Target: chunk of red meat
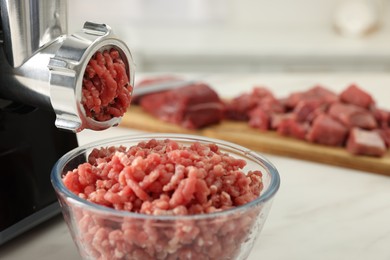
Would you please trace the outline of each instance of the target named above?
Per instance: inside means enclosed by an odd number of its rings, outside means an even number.
[[[323,101],[325,100],[314,99],[312,99],[307,100],[302,100],[298,102],[293,111],[296,117],[296,120],[300,122],[312,122],[316,116],[320,114],[325,112],[328,106],[329,105]]]
[[[286,136],[293,137],[298,139],[305,140],[306,135],[310,127],[308,123],[301,123],[296,121],[296,120],[290,118],[281,121],[277,129],[277,133],[281,135]]]
[[[283,113],[285,112],[285,108],[283,104],[277,99],[269,97],[268,97],[260,100],[257,106],[258,108],[259,106],[262,110],[270,115],[274,113]]]
[[[270,119],[270,129],[275,130],[279,127],[280,123],[285,120],[290,119],[296,120],[296,116],[294,113],[290,112],[286,113],[275,113],[271,114]]]
[[[249,112],[256,107],[266,99],[268,104],[272,105],[272,101],[276,99],[275,98],[271,91],[264,87],[254,87],[251,93],[244,93],[230,101],[225,103],[225,117],[234,120],[245,121],[249,120]]]
[[[258,107],[254,109],[249,113],[249,121],[248,123],[251,127],[259,129],[265,131],[269,129],[270,127],[270,118],[269,114],[264,111],[261,107]]]
[[[385,144],[383,140],[377,131],[371,131],[358,128],[354,127],[350,132],[348,140],[346,145],[346,149],[351,153],[357,155],[365,155],[381,157],[386,153],[386,148]]]
[[[275,114],[282,114],[285,112],[285,108],[283,104],[278,100],[271,96],[268,96],[263,98],[258,102],[257,107],[256,107],[248,112],[249,120],[248,124],[252,127],[257,128],[263,130],[269,130],[271,127],[271,117]]]
[[[306,140],[316,143],[332,146],[342,146],[345,142],[348,133],[348,129],[342,124],[330,116],[326,114],[321,114],[315,118],[313,122],[311,127],[306,136]]]
[[[352,104],[334,103],[329,109],[328,113],[334,118],[338,120],[342,123],[349,128],[354,127],[358,127],[366,129],[374,129],[378,127],[376,120],[373,114],[367,110],[360,107]]]
[[[337,94],[321,86],[316,86],[306,91],[300,92],[296,92],[289,95],[287,99],[286,104],[289,108],[293,109],[300,101],[305,100],[320,100],[327,103],[331,103],[335,102],[339,99]]]
[[[141,107],[147,112],[164,121],[174,123],[190,129],[195,129],[219,122],[223,119],[223,105],[217,93],[212,88],[207,85],[202,83],[198,83],[184,87],[178,88],[163,92],[148,95],[141,98],[140,103]]]
[[[273,93],[270,90],[263,86],[254,86],[252,91],[252,95],[260,99],[265,98],[275,98]]]
[[[390,148],[390,128],[384,128],[382,129],[377,129],[377,131],[384,141],[387,147]]]
[[[389,111],[375,107],[374,105],[372,108],[371,106],[371,110],[375,118],[378,123],[378,127],[382,128],[386,128],[390,127],[390,111]]]
[[[241,121],[247,121],[249,118],[249,111],[255,108],[257,104],[256,100],[249,94],[243,94],[225,103],[225,117],[229,119]]]
[[[360,88],[355,84],[353,84],[346,88],[340,95],[340,100],[346,103],[353,104],[361,107],[368,108],[375,103],[374,100],[371,95],[366,92]]]

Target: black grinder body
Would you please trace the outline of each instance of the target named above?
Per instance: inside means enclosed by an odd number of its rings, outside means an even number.
[[[0,223],[0,245],[42,222],[59,213],[60,210],[53,187],[50,182],[50,176],[51,170],[57,160],[64,154],[77,146],[77,138],[75,133],[59,130],[54,124],[55,116],[54,112],[8,102],[0,99]]]

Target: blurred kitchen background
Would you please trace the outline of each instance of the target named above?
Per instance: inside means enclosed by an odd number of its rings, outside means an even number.
[[[79,30],[85,20],[107,23],[114,29],[115,33],[129,45],[137,65],[137,72],[307,72],[390,72],[390,0],[110,0],[69,0],[69,32]]]

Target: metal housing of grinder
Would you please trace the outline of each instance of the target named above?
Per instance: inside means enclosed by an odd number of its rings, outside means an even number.
[[[86,22],[82,29],[68,36],[67,29],[67,0],[0,0],[0,164],[2,168],[0,172],[0,245],[42,222],[56,215],[61,211],[50,181],[50,172],[56,161],[65,153],[78,146],[76,133],[84,129],[101,130],[117,125],[121,118],[115,117],[105,121],[97,121],[87,116],[82,103],[83,97],[82,93],[84,72],[88,63],[96,52],[114,48],[119,54],[125,65],[130,86],[134,84],[134,64],[129,50],[125,43],[115,37],[108,25]]]
[[[134,67],[132,58],[128,47],[114,35],[109,25],[86,22],[81,30],[70,35],[67,34],[67,2],[63,0],[0,0],[2,34],[1,38],[0,65],[0,98],[10,100],[40,108],[53,109],[56,114],[56,119],[55,123],[57,127],[77,132],[85,128],[96,130],[102,130],[118,124],[121,118],[113,118],[109,121],[99,122],[87,117],[81,104],[83,75],[87,64],[96,51],[101,51],[106,49],[115,48],[119,53],[126,66],[128,76],[132,86],[134,78]]]

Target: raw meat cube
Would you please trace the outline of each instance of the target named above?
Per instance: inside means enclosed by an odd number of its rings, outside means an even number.
[[[249,114],[249,125],[256,128],[263,130],[269,130],[271,126],[271,117],[275,114],[281,114],[285,112],[285,108],[283,104],[278,100],[271,96],[268,96],[263,98],[258,102],[257,107],[249,111],[248,116]]]
[[[267,130],[270,128],[270,118],[268,114],[262,108],[258,107],[254,109],[249,113],[249,122],[248,122],[251,127],[266,131]]]
[[[303,100],[299,101],[293,111],[296,116],[296,120],[300,122],[312,122],[312,121],[315,117],[321,113],[325,112],[327,108],[327,104],[322,100],[312,99],[314,100]]]
[[[296,114],[291,112],[287,113],[280,113],[282,114],[277,113],[273,113],[270,117],[270,129],[275,130],[279,127],[280,123],[284,121],[284,120],[291,119],[296,120]]]
[[[257,106],[257,101],[249,94],[243,94],[230,101],[226,102],[225,105],[225,117],[232,120],[242,121],[246,121],[249,120],[249,111],[253,109]]]
[[[362,129],[356,127],[351,129],[349,137],[346,146],[347,150],[353,154],[358,155],[366,155],[382,157],[386,152],[386,147],[384,141],[381,137],[377,131],[370,131]]]
[[[368,108],[375,103],[371,95],[361,89],[356,85],[352,84],[340,94],[340,100],[346,103],[348,103],[356,105],[361,107]]]
[[[385,128],[386,128],[390,127],[390,111],[389,111],[375,107],[374,105],[372,108],[371,106],[371,110],[374,116],[378,123],[378,127]]]
[[[278,133],[284,136],[288,136],[303,140],[305,140],[305,138],[309,128],[309,124],[307,123],[301,123],[296,121],[296,120],[290,118],[281,121],[277,129],[277,133]]]
[[[321,100],[327,103],[331,103],[336,101],[339,99],[338,98],[337,94],[321,86],[316,86],[304,92],[297,92],[290,94],[288,98],[287,99],[287,106],[290,108],[294,108],[300,101],[305,100]]]
[[[263,98],[263,99],[259,101],[258,105],[262,110],[270,115],[274,113],[283,113],[285,112],[285,108],[281,101],[278,100],[278,99],[267,97],[269,98]]]
[[[373,114],[366,110],[361,107],[351,104],[333,103],[329,109],[329,115],[343,123],[348,128],[354,127],[358,127],[366,129],[374,129],[378,127],[376,120]]]
[[[377,131],[384,141],[387,147],[390,148],[390,128],[386,128],[388,129],[377,129]]]
[[[321,114],[314,119],[312,126],[306,136],[306,139],[311,142],[332,146],[342,146],[345,142],[348,133],[348,129],[338,121],[334,119],[330,116],[326,114]]]
[[[225,117],[229,119],[236,120],[245,121],[249,120],[249,112],[265,101],[271,109],[273,105],[279,107],[279,103],[272,101],[276,100],[274,96],[271,91],[264,87],[254,87],[252,92],[242,94],[229,102],[226,102],[225,107]]]

